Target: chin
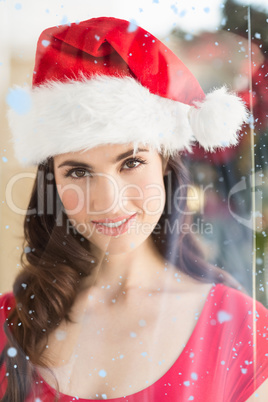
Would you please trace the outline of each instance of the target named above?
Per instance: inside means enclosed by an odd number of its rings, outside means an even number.
[[[118,236],[106,236],[100,241],[95,241],[92,239],[91,241],[96,248],[103,252],[109,252],[108,256],[109,255],[121,255],[126,254],[132,252],[136,249],[142,244],[146,241],[146,238],[131,236],[126,233]]]

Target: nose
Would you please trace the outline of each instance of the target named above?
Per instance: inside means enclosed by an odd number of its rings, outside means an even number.
[[[116,210],[120,211],[120,186],[113,176],[105,174],[100,174],[94,177],[93,182],[91,182],[90,199],[90,212],[97,215],[102,216],[107,214],[107,216],[116,214]]]

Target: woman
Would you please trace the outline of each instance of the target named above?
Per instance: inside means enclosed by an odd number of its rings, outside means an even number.
[[[205,96],[196,79],[177,57],[151,34],[123,20],[104,17],[64,26],[50,28],[42,33],[38,41],[32,89],[23,92],[27,111],[20,116],[11,109],[9,115],[16,156],[22,164],[38,164],[38,170],[25,222],[25,250],[22,260],[24,269],[15,280],[13,292],[1,297],[1,321],[3,325],[1,336],[1,396],[3,401],[101,400],[126,401],[248,401],[258,387],[259,400],[264,401],[268,372],[267,309],[237,289],[240,285],[225,273],[207,264],[204,260],[197,241],[190,232],[186,201],[188,179],[178,152],[189,148],[195,139],[206,149],[235,144],[237,140],[237,131],[245,120],[247,113],[240,99],[223,88]]]

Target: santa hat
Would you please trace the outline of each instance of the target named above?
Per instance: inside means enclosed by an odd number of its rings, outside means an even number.
[[[186,149],[191,151],[191,146],[196,140],[207,150],[238,144],[238,131],[247,117],[247,111],[241,99],[223,87],[205,95],[197,80],[177,56],[152,34],[128,21],[112,18],[102,17],[68,25],[52,27],[43,31],[38,41],[32,88],[24,87],[11,90],[9,100],[16,92],[23,101],[24,108],[14,108],[11,101],[8,117],[13,139],[15,154],[20,163],[24,165],[38,164],[57,154],[85,150],[104,144],[132,143],[135,151],[140,143],[151,146],[166,156],[173,156],[179,151]]]

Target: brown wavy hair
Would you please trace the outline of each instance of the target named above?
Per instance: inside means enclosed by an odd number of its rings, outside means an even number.
[[[8,373],[6,394],[1,401],[6,402],[23,402],[32,390],[32,384],[36,382],[38,378],[35,368],[35,364],[46,366],[46,362],[42,361],[42,355],[50,333],[64,320],[70,321],[69,312],[80,289],[81,280],[91,274],[92,270],[99,262],[91,252],[90,242],[74,230],[67,231],[67,217],[57,191],[54,175],[53,158],[49,158],[47,162],[38,166],[37,173],[24,223],[24,251],[21,257],[22,270],[15,279],[13,290],[15,297],[16,305],[5,324],[5,332],[8,340],[7,344],[0,357],[0,366],[5,364]],[[168,221],[170,228],[179,228],[190,218],[185,213],[178,213],[174,205],[178,205],[180,211],[186,211],[186,186],[189,182],[188,174],[179,156],[168,159],[169,173],[163,177],[167,196],[163,213],[157,225],[158,229],[153,231],[151,235],[162,256],[185,273],[203,282],[223,283],[236,288],[240,287],[237,281],[228,274],[220,269],[207,263],[197,238],[190,231],[166,231]],[[7,349],[12,346],[17,349],[17,356],[10,358],[7,353]],[[175,201],[175,191],[179,187],[179,198]]]

